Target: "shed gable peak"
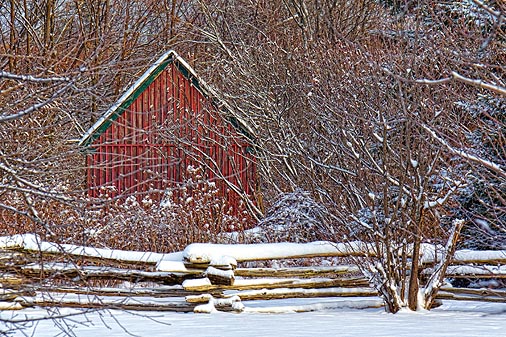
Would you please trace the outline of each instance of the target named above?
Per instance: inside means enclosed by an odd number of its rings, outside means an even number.
[[[99,138],[102,133],[116,120],[121,116],[124,112],[135,100],[160,74],[170,64],[174,64],[184,77],[188,79],[195,88],[202,93],[204,97],[215,96],[212,91],[197,75],[191,66],[173,50],[169,50],[160,57],[144,74],[139,77],[135,83],[126,90],[123,94],[83,135],[79,142],[79,146],[85,148],[91,145],[95,139]]]

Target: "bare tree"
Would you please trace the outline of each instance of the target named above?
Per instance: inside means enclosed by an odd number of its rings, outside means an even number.
[[[213,50],[211,68],[213,74],[224,74],[214,80],[240,113],[254,126],[259,137],[267,202],[270,191],[283,192],[300,187],[313,193],[316,199],[328,208],[331,214],[327,224],[329,237],[338,241],[345,239],[360,239],[370,241],[376,251],[376,257],[368,257],[361,265],[387,302],[389,311],[396,312],[401,308],[430,308],[464,224],[464,233],[469,224],[462,198],[467,192],[472,181],[491,182],[496,179],[489,209],[494,209],[495,218],[502,208],[500,194],[503,178],[503,145],[493,151],[499,155],[493,161],[487,154],[479,155],[467,144],[472,120],[461,109],[484,89],[490,94],[502,94],[504,74],[500,72],[501,18],[501,9],[478,2],[469,8],[459,3],[424,2],[402,7],[402,15],[378,4],[362,2],[337,6],[362,23],[346,21],[347,16],[319,15],[312,2],[290,2],[250,5],[238,2],[238,8],[249,8],[254,15],[232,15],[224,4],[200,1],[207,22],[196,29],[197,37]],[[424,245],[428,243],[438,244],[443,259],[427,284],[423,284]],[[483,13],[483,25],[464,18],[467,10]],[[492,119],[486,117],[475,126],[485,133]],[[502,132],[495,130],[500,144],[504,144]],[[317,19],[330,20],[328,25],[320,25]]]
[[[178,35],[179,26],[184,19],[192,20],[191,6],[184,1],[172,1],[168,4],[157,1],[143,1],[132,5],[123,1],[24,1],[4,1],[0,5],[0,96],[0,136],[3,142],[0,151],[0,230],[2,235],[31,232],[58,242],[81,241],[86,237],[86,225],[93,221],[92,215],[86,213],[86,207],[90,205],[86,197],[84,181],[85,158],[77,147],[77,141],[101,111],[113,102],[124,86],[128,85],[144,67],[163,51],[181,41]],[[22,327],[23,322],[13,321],[11,328]],[[186,53],[189,49],[182,44],[181,49]]]

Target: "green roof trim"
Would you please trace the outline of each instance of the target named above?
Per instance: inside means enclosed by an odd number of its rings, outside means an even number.
[[[114,112],[96,131],[93,137],[91,137],[88,143],[89,144],[91,143],[109,128],[109,126],[121,116],[130,106],[147,88],[158,76],[165,68],[170,62],[166,61],[156,68],[156,69],[141,85],[137,87],[134,91]]]
[[[253,132],[238,118],[232,114],[227,104],[218,99],[211,89],[200,79],[189,65],[173,51],[169,51],[160,57],[107,111],[102,117],[98,119],[94,125],[84,134],[79,143],[83,150],[88,151],[92,150],[90,147],[92,143],[104,133],[111,125],[115,121],[127,110],[130,106],[154,81],[166,68],[170,64],[174,64],[184,77],[189,80],[194,87],[207,99],[211,99],[211,103],[221,110],[226,110],[225,118],[229,122],[246,137],[253,142],[254,140]]]
[[[90,146],[92,142],[98,138],[109,128],[111,124],[119,118],[130,106],[146,89],[160,74],[173,60],[166,60],[158,65],[155,69],[153,69],[150,73],[140,84],[136,86],[132,93],[123,99],[120,105],[112,110],[110,115],[94,129],[92,133],[87,137],[81,141],[80,145],[86,147]]]

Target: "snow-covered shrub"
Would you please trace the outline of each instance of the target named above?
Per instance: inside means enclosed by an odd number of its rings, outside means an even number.
[[[506,192],[506,180],[478,167],[472,167],[464,164],[461,169],[473,172],[466,175],[468,187],[460,192],[457,199],[459,206],[455,211],[461,217],[468,221],[463,231],[464,240],[462,242],[463,247],[475,249],[504,249],[506,245],[506,212],[500,210],[505,205],[504,196]],[[475,101],[460,101],[455,104],[474,121],[474,128],[469,128],[465,136],[468,144],[467,151],[479,157],[497,164],[506,168],[506,99],[494,97],[487,95],[479,95]]]
[[[449,1],[441,2],[436,5],[436,11],[441,10],[440,14],[455,22],[464,22],[468,25],[486,29],[490,29],[493,24],[492,18],[485,8],[480,7],[478,4],[471,0],[465,0],[461,1]],[[491,1],[484,0],[484,2],[487,6]]]
[[[462,234],[464,239],[461,244],[463,248],[476,249],[506,249],[506,213],[500,209],[500,205],[504,203],[503,197],[506,191],[506,183],[504,182],[489,180],[483,180],[476,176],[469,177],[470,187],[465,190],[465,192],[459,194],[458,200],[461,205],[456,211],[468,220]]]
[[[320,240],[329,214],[326,208],[319,204],[311,197],[310,193],[301,189],[296,189],[295,191],[281,194],[278,199],[268,210],[265,217],[260,221],[259,225],[265,240],[270,242],[277,241],[306,242]]]
[[[47,197],[30,196],[29,201],[37,217],[31,214],[23,215],[0,208],[0,229],[4,235],[26,233],[37,233],[47,240],[56,242],[117,249],[166,252],[183,249],[187,245],[194,242],[215,242],[219,239],[217,233],[229,231],[240,231],[251,224],[252,220],[244,205],[239,203],[241,218],[236,216],[217,187],[215,183],[206,179],[201,168],[188,167],[183,182],[171,190],[167,190],[161,201],[147,196],[140,200],[135,196],[113,200],[108,195],[110,188],[103,188],[103,197],[99,200],[88,200],[80,204],[68,204]],[[14,192],[9,195],[8,206],[14,208],[22,208],[27,202],[26,197],[21,193]]]
[[[185,180],[178,187],[167,191],[161,201],[153,200],[147,196],[139,202],[134,195],[124,200],[119,200],[97,211],[88,211],[82,216],[83,228],[76,236],[81,236],[84,244],[88,245],[133,250],[164,252],[180,250],[190,243],[199,242],[216,242],[218,233],[231,230],[240,230],[249,219],[246,211],[243,210],[241,220],[234,216],[214,183],[207,180],[202,173],[202,169],[189,166],[187,170]],[[67,240],[76,241],[76,237]]]
[[[71,202],[74,201],[69,185],[61,182],[53,181],[53,185],[44,185],[35,179],[32,184],[41,186],[45,189],[45,193],[21,193],[17,190],[0,193],[4,199],[0,202],[3,207],[0,207],[0,235],[8,235],[28,233],[36,233],[41,236],[55,237],[60,232],[65,231],[70,219],[73,224],[75,219],[79,217],[76,205]],[[8,183],[5,180],[1,183]]]

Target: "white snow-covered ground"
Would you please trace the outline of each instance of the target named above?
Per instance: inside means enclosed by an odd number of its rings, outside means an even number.
[[[166,336],[214,336],[227,337],[250,336],[278,337],[285,336],[324,336],[377,337],[396,336],[467,337],[502,337],[506,336],[506,303],[492,303],[445,301],[444,305],[429,312],[401,312],[395,315],[387,314],[381,309],[344,309],[298,313],[268,314],[246,312],[239,314],[218,312],[210,314],[176,313],[170,312],[129,312],[112,310],[91,312],[84,315],[70,317],[63,320],[44,320],[33,323],[24,330],[15,332],[14,336],[64,336],[63,330],[74,336],[82,336],[86,337],[97,336],[147,336],[151,337]],[[20,319],[26,316],[39,317],[47,314],[46,310],[34,308],[20,311],[3,311],[0,315],[2,319]],[[306,299],[302,300],[288,300],[270,301],[270,305],[299,305],[314,302],[324,303],[330,299]],[[60,313],[73,313],[74,309],[60,309]],[[256,302],[248,302],[248,307],[255,308]],[[1,330],[5,331],[7,324],[0,323]]]

